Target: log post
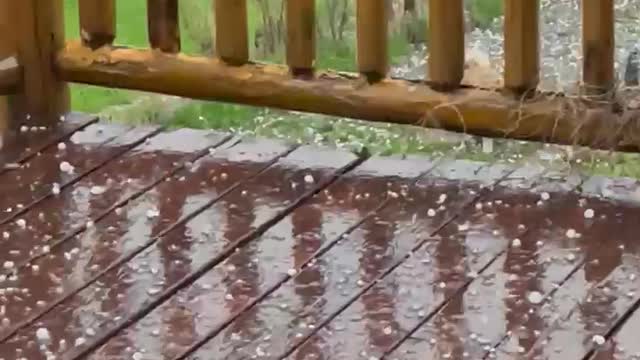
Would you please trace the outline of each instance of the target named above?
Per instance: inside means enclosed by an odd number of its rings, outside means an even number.
[[[9,20],[8,16],[9,12],[9,0],[0,0],[0,34],[2,34],[0,37],[0,63],[8,61],[14,55],[15,45],[12,40],[11,33],[9,30]],[[9,100],[7,96],[0,96],[0,136],[5,132],[10,125],[10,121]]]
[[[287,45],[286,43],[287,59],[287,63],[293,76],[312,76],[314,67],[316,46],[315,37],[315,0],[286,0]]]
[[[359,72],[370,82],[376,82],[386,77],[388,70],[389,63],[388,58],[388,41],[387,36],[388,30],[387,5],[385,0],[357,0],[357,59]]]
[[[116,35],[116,9],[115,0],[79,0],[80,28],[80,35],[84,45],[94,49],[104,46],[112,45]]]
[[[214,0],[215,35],[216,52],[218,57],[230,65],[242,65],[247,63],[249,59],[248,34],[247,5],[245,0]]]
[[[34,126],[50,126],[55,124],[61,117],[69,111],[70,105],[69,89],[67,84],[59,80],[54,69],[54,61],[56,53],[64,47],[64,7],[63,0],[24,0],[16,1],[10,0],[10,13],[13,19],[12,28],[16,38],[18,61],[22,68],[23,74],[22,92],[18,98],[19,110],[13,112],[18,123]]]
[[[179,53],[181,48],[179,20],[178,0],[147,0],[147,12],[149,40],[151,48],[160,50],[167,53]]]
[[[614,48],[615,44],[614,25],[614,0],[582,0],[582,33],[583,55],[583,81],[589,93],[599,93],[609,91],[614,85],[615,80],[614,63]]]
[[[504,5],[505,14],[504,27],[504,52],[505,56],[504,87],[518,94],[524,93],[537,87],[539,82],[539,22],[538,18],[539,10],[539,0],[505,0]]]
[[[429,80],[436,90],[453,90],[459,87],[464,76],[465,46],[464,11],[463,0],[427,0],[429,5],[429,55],[428,68]]]

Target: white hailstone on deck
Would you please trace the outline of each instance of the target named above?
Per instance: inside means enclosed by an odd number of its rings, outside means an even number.
[[[513,240],[511,244],[513,246],[511,247],[517,248],[521,247],[522,244],[520,239],[517,238]]]
[[[90,189],[90,193],[93,195],[100,195],[105,193],[106,189],[104,186],[92,186]]]
[[[575,229],[574,229],[571,228],[566,231],[566,237],[569,238],[575,238],[577,237],[577,233]]]
[[[39,343],[48,343],[51,339],[48,329],[44,328],[38,328],[36,331],[36,337]]]
[[[18,219],[16,222],[16,223],[19,227],[23,229],[26,228],[27,222],[26,224],[26,220],[22,219]]]
[[[288,275],[292,277],[296,275],[297,274],[297,270],[292,268],[287,271]]]
[[[436,215],[436,211],[433,209],[428,209],[427,214],[430,217],[434,217]]]
[[[540,292],[536,291],[532,291],[527,294],[527,299],[530,303],[535,305],[540,304],[543,300],[543,296]]]
[[[29,127],[25,125],[24,125],[20,127],[20,131],[24,133],[24,132],[28,132],[29,131]]]
[[[9,239],[10,235],[10,233],[6,231],[4,231],[3,234],[3,238],[5,239]]]
[[[151,208],[146,211],[146,214],[147,218],[152,219],[158,217],[160,214],[159,210],[158,210],[155,208]]]
[[[56,183],[53,183],[52,188],[52,194],[57,195],[59,195],[61,191],[60,184]]]
[[[304,178],[305,183],[309,184],[313,184],[315,181],[314,176],[310,174],[306,174]]]
[[[570,262],[571,262],[575,261],[576,257],[575,254],[571,253],[569,253],[566,257],[566,259]]]
[[[445,202],[447,198],[447,194],[441,194],[438,199],[437,204],[443,204]]]
[[[480,202],[478,202],[475,204],[475,208],[478,210],[482,210],[483,206],[484,205]]]
[[[59,142],[57,146],[58,148],[58,149],[62,151],[66,149],[66,144],[64,142],[60,142],[60,144]]]
[[[42,253],[46,254],[50,252],[50,246],[48,245],[46,245],[42,247]]]
[[[59,167],[61,171],[68,174],[72,174],[74,171],[74,167],[69,162],[65,161],[64,161],[60,163]]]
[[[637,277],[636,274],[632,273],[630,274],[629,275],[629,280],[632,281],[636,280]]]
[[[90,220],[86,222],[86,228],[89,229],[93,228],[95,225],[94,221]]]
[[[85,331],[85,332],[87,335],[92,337],[96,335],[96,333],[94,329],[92,328],[87,328]]]
[[[593,219],[595,215],[595,213],[593,209],[586,209],[584,213],[584,218],[587,219]]]
[[[542,192],[540,196],[543,201],[546,201],[550,199],[550,194],[547,192]]]
[[[393,331],[393,329],[389,326],[388,326],[383,329],[383,333],[386,335],[391,335]]]
[[[596,345],[601,346],[605,344],[606,340],[602,335],[594,335],[592,338],[592,342]]]
[[[144,356],[141,352],[136,352],[132,355],[132,359],[135,360],[143,360]]]
[[[399,194],[393,191],[389,190],[388,193],[388,195],[392,198],[397,199],[399,196]]]
[[[15,263],[12,261],[5,261],[3,265],[4,269],[9,270],[13,269],[15,267]]]

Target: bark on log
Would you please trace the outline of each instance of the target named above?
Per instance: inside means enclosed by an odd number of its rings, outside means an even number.
[[[286,66],[251,64],[240,66],[230,66],[217,59],[189,56],[182,54],[175,56],[156,53],[149,50],[125,49],[101,49],[93,51],[76,43],[70,43],[57,55],[56,63],[60,74],[65,81],[161,93],[192,98],[327,114],[376,121],[433,127],[480,135],[583,145],[599,148],[640,151],[640,128],[637,121],[611,121],[615,116],[606,107],[591,109],[575,114],[574,109],[579,108],[577,100],[557,96],[541,96],[524,102],[496,91],[464,88],[454,92],[439,92],[422,83],[388,79],[372,85],[363,84],[354,74],[320,72],[315,80],[305,81],[293,78]]]

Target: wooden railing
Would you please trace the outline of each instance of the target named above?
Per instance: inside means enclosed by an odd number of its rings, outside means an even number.
[[[0,0],[0,8],[11,13],[3,22],[17,38],[9,42],[4,31],[0,31],[0,58],[18,58],[17,67],[0,68],[0,94],[17,93],[12,102],[13,113],[22,114],[17,123],[26,121],[49,124],[69,109],[67,82],[72,82],[177,95],[185,97],[320,113],[379,121],[435,127],[484,135],[567,143],[637,151],[640,145],[634,111],[625,109],[614,96],[614,0],[582,0],[584,65],[583,84],[586,90],[582,96],[573,97],[537,92],[540,68],[539,61],[538,0],[505,0],[505,68],[503,89],[484,89],[461,85],[465,64],[463,0],[427,0],[429,19],[428,37],[429,43],[428,82],[388,78],[387,19],[385,0],[356,0],[357,14],[357,65],[360,74],[349,74],[315,69],[315,0],[286,0],[287,43],[287,66],[254,63],[249,58],[247,0],[214,0],[216,58],[180,55],[180,32],[178,22],[178,0],[148,0],[148,24],[150,49],[134,49],[112,46],[116,37],[115,0],[80,0],[81,41],[65,41],[63,34],[63,0]]]

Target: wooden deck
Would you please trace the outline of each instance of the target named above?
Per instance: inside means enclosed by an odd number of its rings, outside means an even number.
[[[619,200],[640,199],[640,184],[636,181],[559,174],[525,156],[520,160],[505,153],[504,161],[481,163],[460,159],[454,149],[432,158],[363,158],[338,150],[235,137],[218,133],[187,130],[169,131],[102,124],[75,114],[54,130],[28,131],[4,138],[0,159],[0,359],[422,359],[640,359],[640,342],[634,339],[640,329],[640,202]]]

